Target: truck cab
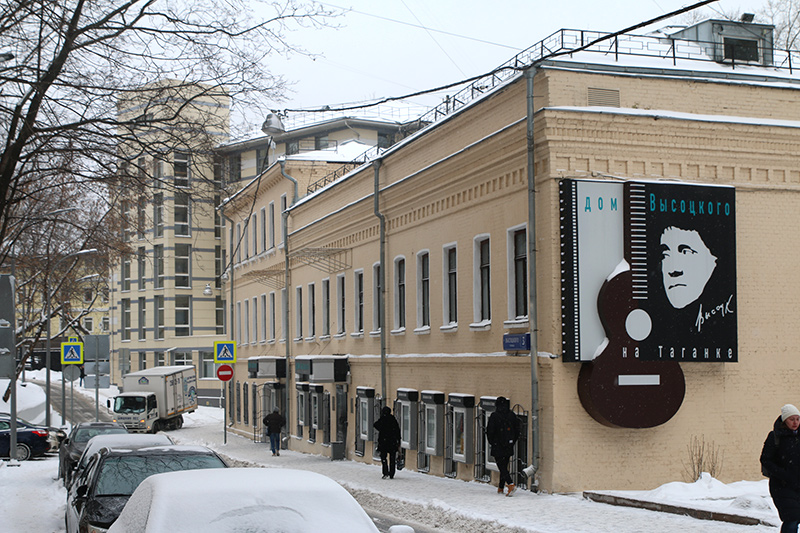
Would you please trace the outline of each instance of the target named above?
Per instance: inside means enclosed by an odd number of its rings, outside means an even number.
[[[113,404],[111,408],[115,415],[114,421],[124,425],[131,432],[142,432],[155,433],[160,429],[158,421],[159,420],[158,403],[155,393],[139,392],[133,392],[131,393],[122,393],[113,399]]]

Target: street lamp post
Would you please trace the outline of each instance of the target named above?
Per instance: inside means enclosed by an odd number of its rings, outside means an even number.
[[[67,255],[55,262],[52,268],[45,278],[45,298],[47,327],[46,330],[46,389],[45,387],[46,397],[45,424],[49,428],[51,418],[50,413],[51,393],[50,389],[51,377],[51,306],[52,295],[49,289],[49,276],[56,268],[60,263],[67,259],[97,252],[97,249],[81,250]],[[62,404],[62,426],[64,422],[63,402]],[[63,391],[63,375],[62,377],[62,393]]]

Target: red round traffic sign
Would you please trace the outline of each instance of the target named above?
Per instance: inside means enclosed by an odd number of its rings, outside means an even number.
[[[228,381],[232,379],[233,375],[233,369],[230,365],[224,364],[217,369],[217,377],[222,381]]]

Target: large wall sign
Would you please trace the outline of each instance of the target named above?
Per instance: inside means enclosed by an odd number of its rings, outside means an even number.
[[[579,395],[586,410],[602,424],[624,427],[650,427],[664,423],[678,411],[686,389],[679,362],[737,362],[737,343],[735,221],[735,192],[734,188],[657,182],[604,182],[564,180],[561,184],[562,226],[562,308],[563,360],[584,362],[579,378]]]

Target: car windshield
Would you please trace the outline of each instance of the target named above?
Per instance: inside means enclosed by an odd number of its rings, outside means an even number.
[[[95,496],[129,496],[144,479],[153,474],[175,471],[225,467],[224,463],[214,455],[185,455],[169,454],[167,455],[127,456],[115,457],[110,457],[102,464],[96,485]]]
[[[116,397],[114,405],[114,411],[118,413],[140,413],[144,412],[146,405],[146,401],[145,397],[139,396],[119,396],[121,397]]]
[[[103,434],[120,434],[127,433],[126,429],[119,427],[106,427],[104,428],[81,428],[77,429],[73,440],[77,443],[84,443],[89,441],[92,437]]]

